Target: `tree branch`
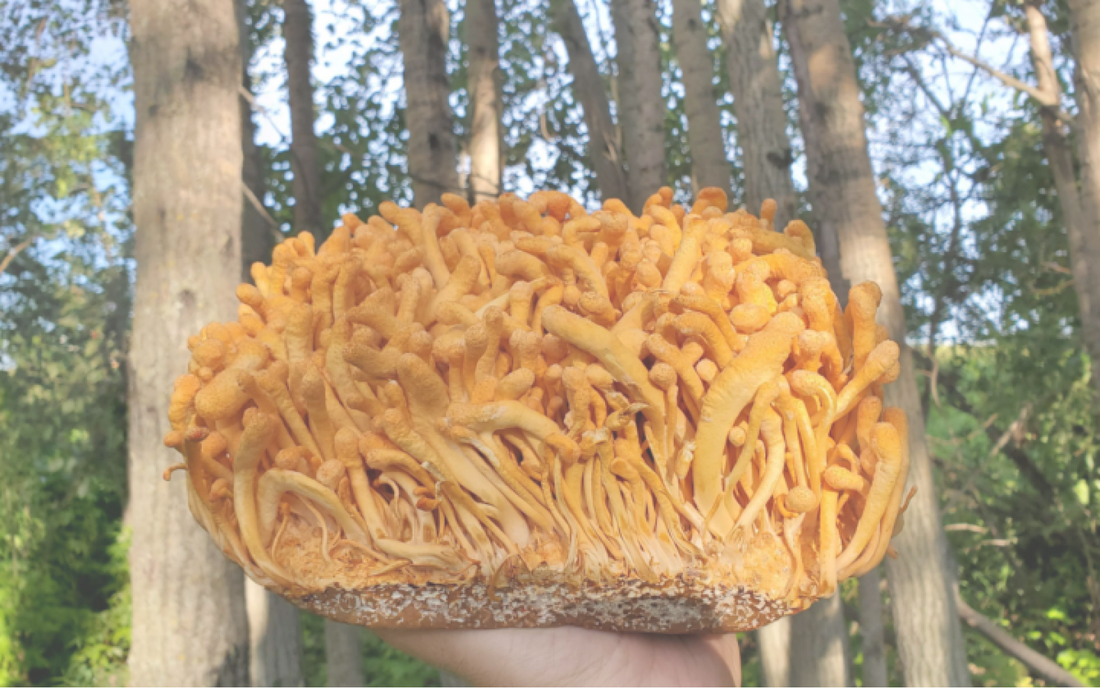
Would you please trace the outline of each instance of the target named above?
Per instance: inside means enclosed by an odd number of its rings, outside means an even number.
[[[260,200],[248,185],[242,181],[242,192],[247,199],[254,208],[271,227],[279,227],[279,223],[270,215]]]
[[[956,602],[961,619],[970,627],[980,632],[1003,651],[1023,664],[1033,673],[1054,685],[1078,687],[1085,685],[1054,661],[1046,657],[1015,638],[992,621],[969,606],[956,591]]]
[[[36,237],[32,235],[13,247],[7,254],[0,263],[0,276],[4,273],[16,256],[28,247],[29,247]]]
[[[1005,85],[1028,95],[1044,108],[1072,127],[1075,121],[1075,117],[1062,109],[1060,103],[1049,94],[1040,89],[996,68],[988,63],[957,48],[948,38],[938,31],[925,27],[913,26],[910,22],[911,17],[890,17],[878,22],[871,22],[871,25],[909,34],[928,43],[938,41],[947,53],[985,72]]]

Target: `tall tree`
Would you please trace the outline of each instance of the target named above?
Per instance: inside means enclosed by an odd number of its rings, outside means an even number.
[[[499,57],[499,26],[495,0],[469,0],[466,5],[464,26],[469,58],[467,74],[470,109],[469,153],[470,157],[470,190],[475,201],[493,198],[501,193],[502,151],[501,113],[502,109]]]
[[[316,234],[322,230],[320,172],[316,133],[311,68],[313,57],[312,15],[306,0],[284,0],[284,22],[283,31],[286,43],[285,55],[288,77],[288,97],[291,115],[291,162],[294,173],[293,188],[295,202],[294,223],[296,231],[310,231]],[[357,647],[358,639],[357,629],[326,620],[326,662],[330,676],[355,675],[359,670],[360,659],[357,653],[342,651],[332,653],[331,648]],[[276,608],[275,613],[288,617],[293,613],[293,609]],[[346,636],[342,641],[331,643],[327,641],[330,635],[335,637]]]
[[[1070,7],[1074,54],[1076,61],[1074,81],[1077,106],[1076,129],[1078,160],[1081,170],[1081,225],[1075,242],[1071,235],[1071,245],[1076,244],[1076,255],[1072,258],[1075,282],[1085,277],[1087,288],[1076,287],[1080,303],[1086,345],[1093,362],[1100,362],[1100,3],[1093,0],[1070,0]],[[1051,61],[1049,65],[1035,65],[1040,87],[1052,96],[1060,96],[1060,88]],[[1047,120],[1055,116],[1051,110],[1059,106],[1059,101],[1054,101],[1044,110],[1044,133],[1049,127]],[[1034,17],[1043,20],[1038,7],[1030,3],[1027,7],[1029,27]],[[1097,408],[1100,409],[1100,375],[1093,375],[1097,396]],[[1032,51],[1035,56],[1037,31],[1032,30]],[[1052,169],[1056,174],[1059,163],[1051,158]],[[1041,41],[1047,42],[1044,22]],[[1074,230],[1067,216],[1067,231]],[[1044,135],[1044,147],[1049,146]],[[1059,182],[1059,196],[1063,193]]]
[[[731,166],[727,158],[714,84],[714,68],[713,57],[707,45],[707,28],[702,16],[702,3],[697,0],[673,0],[673,38],[677,59],[681,69],[685,94],[684,107],[688,122],[688,140],[691,154],[693,186],[696,190],[707,187],[718,187],[730,193]]]
[[[816,221],[823,233],[834,232],[838,242],[842,277],[854,284],[869,280],[878,283],[883,295],[877,316],[894,340],[902,344],[902,372],[896,383],[887,388],[887,403],[903,408],[910,420],[910,482],[919,489],[905,516],[905,530],[898,536],[896,548],[903,556],[887,562],[900,655],[908,685],[970,685],[960,623],[951,586],[954,576],[937,504],[931,464],[924,438],[924,423],[911,353],[904,345],[906,326],[888,238],[868,153],[859,84],[837,0],[781,0],[780,10],[798,86],[800,121],[805,142],[811,201]]]
[[[408,168],[411,177],[416,207],[423,208],[427,203],[437,201],[444,192],[461,192],[456,165],[456,149],[451,108],[449,104],[450,88],[445,62],[449,31],[449,13],[441,0],[401,0],[398,32],[404,67],[404,82],[406,98],[405,116],[408,133]]]
[[[625,156],[628,197],[622,200],[638,213],[646,199],[666,183],[665,146],[665,101],[661,94],[663,83],[661,68],[660,38],[655,3],[651,0],[611,0],[610,4],[615,33],[617,75],[617,110]]]
[[[763,0],[717,0],[716,9],[726,53],[728,70],[738,124],[738,143],[741,149],[745,181],[744,202],[752,212],[758,212],[764,200],[773,198],[778,204],[774,224],[780,230],[795,216],[795,193],[790,169],[792,154],[788,136],[773,31]],[[785,686],[796,680],[796,685],[847,685],[850,674],[844,645],[830,640],[847,634],[839,606],[830,603],[813,612],[779,620],[757,632],[767,685]],[[791,671],[794,662],[799,664],[797,671]]]
[[[756,631],[756,640],[759,647],[764,681],[764,685],[772,687],[791,686],[791,642],[793,619],[789,617],[784,617]]]
[[[602,199],[617,198],[625,201],[628,196],[626,176],[618,131],[612,118],[609,98],[582,21],[574,0],[550,0],[555,29],[565,44],[569,59],[569,70],[573,77],[573,88],[577,102],[581,103],[588,132],[589,155]]]
[[[305,684],[301,668],[302,644],[299,611],[281,597],[246,579],[246,603],[249,626],[250,654],[250,673],[253,685],[296,686]],[[242,280],[250,281],[250,266],[255,262],[269,262],[275,242],[275,229],[263,207],[264,189],[263,165],[259,148],[255,142],[255,124],[253,118],[253,98],[249,68],[253,51],[245,18],[246,8],[244,0],[236,0],[242,62],[241,134],[243,151],[242,190],[244,196],[241,233]]]
[[[786,130],[786,122],[772,29],[763,0],[717,0],[717,15],[720,23],[740,136],[738,142],[742,152],[742,166],[745,172],[745,204],[755,214],[763,201],[769,198],[775,199],[778,205],[774,224],[781,230],[795,215],[795,193],[790,174],[790,166],[793,158]]]
[[[284,17],[283,32],[285,43],[284,55],[287,69],[288,97],[292,131],[291,150],[291,168],[293,172],[294,214],[295,230],[317,233],[322,229],[320,167],[315,129],[315,115],[311,69],[313,58],[312,18],[307,0],[283,0]]]
[[[838,592],[828,599],[818,601],[808,610],[793,618],[791,626],[789,658],[790,686],[848,686],[853,685],[848,654],[848,632],[843,619],[843,607],[841,596]]]
[[[210,321],[235,318],[234,290],[240,274],[242,149],[239,89],[242,69],[236,13],[232,0],[197,0],[187,3],[134,0],[130,5],[136,118],[133,207],[136,229],[135,255],[137,266],[129,373],[130,511],[133,537],[130,557],[133,613],[130,678],[136,685],[242,685],[248,683],[248,631],[242,573],[192,521],[183,480],[165,483],[160,476],[170,460],[162,443],[173,381],[190,357],[184,343]]]
[[[324,637],[325,643],[327,667],[327,686],[363,686],[365,681],[361,660],[361,635],[359,627],[326,620]]]
[[[299,610],[282,598],[250,580],[246,580],[246,601],[248,614],[250,641],[250,660],[251,686],[301,686],[305,684],[301,664],[303,649]]]
[[[882,594],[880,588],[881,579],[878,566],[859,579],[858,588],[860,632],[862,639],[862,686],[889,686],[885,649],[885,639]]]

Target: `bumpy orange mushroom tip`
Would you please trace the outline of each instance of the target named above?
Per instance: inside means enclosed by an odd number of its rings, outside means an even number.
[[[187,342],[193,358],[171,395],[167,444],[185,457],[166,471],[186,470],[190,510],[219,546],[254,579],[300,606],[341,621],[381,627],[485,628],[578,625],[604,629],[671,633],[750,630],[835,593],[840,581],[873,568],[891,548],[909,467],[905,415],[882,404],[882,386],[896,376],[899,348],[874,324],[881,291],[871,283],[854,286],[846,313],[830,290],[809,229],[799,221],[774,231],[774,202],[766,202],[759,218],[742,209],[729,213],[724,192],[705,188],[689,212],[665,188],[651,197],[641,218],[613,199],[592,215],[567,195],[542,191],[524,201],[510,194],[472,206],[454,195],[421,211],[386,203],[366,224],[351,214],[320,246],[305,232],[276,247],[271,266],[253,265],[254,285],[239,286],[239,322],[209,325]]]

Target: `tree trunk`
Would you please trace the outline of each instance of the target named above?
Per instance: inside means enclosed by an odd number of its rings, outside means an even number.
[[[792,617],[787,616],[759,629],[756,633],[757,642],[760,649],[761,660],[764,678],[764,685],[774,687],[787,686],[791,685],[790,676],[791,663],[790,658],[790,648],[792,629]]]
[[[362,686],[365,682],[361,661],[361,629],[357,626],[339,623],[329,620],[325,620],[325,638],[327,669],[327,686]]]
[[[673,0],[673,36],[677,58],[682,72],[685,92],[684,105],[688,123],[688,140],[691,153],[693,185],[696,191],[708,187],[718,187],[730,193],[731,166],[727,158],[714,85],[714,67],[712,55],[707,46],[707,29],[703,21],[700,0]]]
[[[885,633],[883,617],[883,608],[879,569],[877,566],[858,580],[860,630],[862,638],[862,685],[868,687],[889,685],[885,649]]]
[[[467,74],[470,103],[470,130],[469,153],[471,161],[470,176],[470,187],[474,201],[494,199],[501,193],[502,153],[500,124],[502,109],[499,61],[498,19],[494,0],[469,0],[466,5],[465,29],[469,58]]]
[[[717,0],[717,14],[722,31],[738,129],[745,183],[744,203],[751,212],[758,214],[762,203],[767,198],[774,198],[778,205],[775,224],[780,231],[796,216],[794,187],[789,174],[793,156],[786,130],[786,119],[772,31],[763,0]]]
[[[872,279],[884,294],[877,318],[900,345],[905,343],[905,322],[895,272],[867,148],[859,86],[837,0],[781,0],[781,15],[787,34],[799,92],[802,130],[806,145],[807,171],[815,220],[821,233],[836,232],[843,277],[854,284]],[[924,421],[910,351],[903,344],[901,377],[886,389],[887,403],[900,407],[909,415],[911,464],[909,482],[919,489],[905,516],[905,530],[894,540],[900,558],[887,561],[899,647],[907,685],[969,685],[969,677],[960,623],[949,583],[952,579],[946,537],[941,526],[931,465],[924,439]]]
[[[304,682],[301,666],[302,644],[299,615],[299,610],[278,596],[250,580],[246,580],[246,590],[250,637],[252,686],[303,686]]]
[[[129,366],[129,477],[133,536],[130,561],[133,606],[130,678],[135,685],[243,685],[248,683],[248,630],[241,569],[226,559],[189,513],[184,480],[164,482],[160,474],[174,459],[161,441],[168,430],[168,403],[175,377],[185,369],[189,354],[185,342],[212,320],[234,320],[237,306],[234,292],[240,273],[242,141],[239,96],[241,61],[236,14],[232,0],[197,0],[187,3],[134,0],[130,3],[136,120],[133,202],[137,269]]]
[[[645,200],[666,183],[664,130],[666,107],[661,93],[663,81],[661,66],[660,41],[654,0],[610,0],[617,50],[618,88],[617,111],[622,133],[629,199],[624,199],[633,210],[640,213]]]
[[[843,606],[839,592],[830,598],[818,601],[806,611],[799,614],[792,619],[790,662],[790,681],[792,686],[836,686],[840,687],[854,685],[851,676],[848,646],[848,633],[843,614]]]
[[[618,134],[611,116],[609,99],[574,0],[551,0],[551,9],[556,29],[566,46],[569,59],[568,68],[573,77],[572,86],[576,100],[582,105],[589,141],[589,153],[600,194],[603,199],[617,198],[627,202],[627,184]]]
[[[312,17],[306,0],[283,0],[284,15],[285,61],[287,66],[289,103],[292,135],[291,148],[291,164],[293,173],[294,213],[295,231],[309,231],[317,235],[322,229],[320,169],[315,128],[315,116],[310,66],[313,58]]]
[[[408,167],[412,182],[415,206],[421,209],[430,202],[437,202],[443,193],[461,193],[457,171],[456,149],[451,110],[449,103],[450,89],[445,63],[449,30],[449,15],[442,0],[401,0],[398,27],[400,43],[404,64],[404,83],[406,94],[406,125],[409,133],[408,148]]]
[[[1074,78],[1078,113],[1076,120],[1076,139],[1081,172],[1080,225],[1076,237],[1070,237],[1071,249],[1075,242],[1079,251],[1070,257],[1073,263],[1075,287],[1080,275],[1085,276],[1088,294],[1081,300],[1084,289],[1077,287],[1081,310],[1086,347],[1093,362],[1100,362],[1100,266],[1100,243],[1100,3],[1090,0],[1071,0],[1069,4],[1076,66]],[[1092,375],[1097,395],[1096,405],[1100,410],[1100,375]],[[1052,72],[1046,72],[1052,88],[1060,90],[1057,79],[1051,80]],[[1029,23],[1033,14],[1042,18],[1037,9],[1028,6]],[[1065,137],[1061,134],[1058,146],[1066,147]],[[1066,217],[1067,233],[1074,228]],[[1057,164],[1049,152],[1053,172]],[[1044,121],[1044,134],[1046,130],[1046,119],[1053,116],[1046,113]],[[1036,32],[1032,30],[1034,55]],[[1044,21],[1043,42],[1047,43]],[[1062,197],[1061,186],[1057,189]],[[1049,44],[1046,49],[1049,58]]]
[[[778,202],[774,225],[780,230],[796,216],[794,187],[791,178],[792,151],[786,130],[786,121],[772,29],[763,0],[717,0],[716,10],[726,51],[728,69],[738,123],[738,142],[741,149],[744,178],[744,203],[751,212],[758,213],[764,200],[771,198]],[[796,672],[804,682],[832,685],[850,674],[842,645],[828,642],[829,638],[847,634],[842,615],[802,613],[792,618],[785,627],[776,624],[758,633],[766,680],[770,686],[786,686],[792,674],[792,662],[800,665]],[[810,662],[804,660],[822,648],[838,654]],[[828,671],[835,667],[845,667],[840,673],[814,675],[815,670]]]

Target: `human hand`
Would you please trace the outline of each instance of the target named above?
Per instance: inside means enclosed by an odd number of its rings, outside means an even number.
[[[741,681],[740,655],[736,635],[667,635],[605,632],[571,627],[542,629],[450,630],[376,630],[377,635],[394,647],[477,685],[700,686],[739,686]]]

